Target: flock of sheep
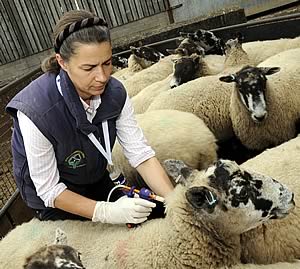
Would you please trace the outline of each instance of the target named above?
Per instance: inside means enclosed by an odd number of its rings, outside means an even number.
[[[199,30],[194,33],[182,33],[182,41],[175,50],[168,50],[173,55],[165,56],[146,47],[131,48],[132,54],[125,63],[127,67],[115,71],[112,76],[122,81],[131,99],[136,112],[136,119],[150,145],[154,148],[157,157],[176,186],[174,192],[166,198],[166,218],[149,221],[134,229],[116,225],[75,221],[41,222],[35,219],[12,230],[0,243],[0,258],[3,268],[20,268],[33,269],[45,264],[52,268],[188,268],[215,269],[219,268],[254,269],[300,268],[300,138],[299,133],[300,125],[300,38],[242,43],[240,37],[224,42],[208,31]],[[218,147],[234,137],[245,147],[262,153],[241,164],[231,160],[220,159]],[[140,187],[145,184],[124,157],[120,146],[117,142],[113,151],[113,169],[123,172],[129,183]],[[52,243],[57,228],[63,230],[69,242],[57,239]]]

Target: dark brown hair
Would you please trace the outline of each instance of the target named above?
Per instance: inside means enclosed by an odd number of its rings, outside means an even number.
[[[75,51],[79,43],[80,44],[100,43],[106,41],[111,42],[109,30],[105,22],[101,19],[95,16],[91,13],[87,11],[83,10],[73,10],[64,14],[57,23],[54,28],[53,33],[53,45],[57,51],[65,61],[69,60],[71,56],[75,54]],[[60,67],[55,57],[55,53],[44,60],[41,66],[44,72],[48,72],[59,73]],[[84,20],[96,18],[97,24],[86,27],[86,24],[81,24],[82,26],[77,27],[78,23]],[[62,34],[68,31],[68,34],[64,36]],[[99,21],[104,22],[99,25]],[[58,41],[59,39],[59,47],[57,47]],[[76,24],[75,31],[74,28],[75,23]]]

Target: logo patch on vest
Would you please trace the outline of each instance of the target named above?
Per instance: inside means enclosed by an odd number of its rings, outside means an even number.
[[[65,159],[65,166],[67,166],[69,168],[75,169],[81,167],[86,166],[86,160],[85,155],[82,151],[78,150],[76,150],[69,156]]]

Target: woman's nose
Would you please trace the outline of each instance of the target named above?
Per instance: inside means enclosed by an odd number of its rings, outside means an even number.
[[[99,82],[106,82],[107,78],[103,68],[102,67],[98,67],[98,69],[96,71],[95,80]]]

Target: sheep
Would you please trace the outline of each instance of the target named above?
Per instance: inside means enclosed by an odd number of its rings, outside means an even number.
[[[215,136],[218,141],[224,141],[230,138],[234,135],[229,112],[229,107],[231,91],[231,87],[223,83],[218,82],[218,77],[212,76],[207,76],[190,81],[175,88],[169,91],[163,92],[156,97],[145,112],[156,110],[169,109],[173,109],[191,113],[203,120],[206,125]]]
[[[203,48],[204,48],[206,56],[208,54],[210,54],[225,55],[225,44],[223,40],[215,36],[216,35],[212,32],[207,30],[200,29],[192,33],[186,33],[180,32],[181,37],[187,37],[194,41],[197,44]]]
[[[143,46],[136,48],[132,46],[130,46],[131,51],[138,57],[143,58],[154,63],[158,62],[161,59],[165,57],[165,55],[153,48],[145,46]]]
[[[124,81],[138,72],[149,67],[150,66],[155,62],[159,61],[159,60],[161,56],[157,52],[146,47],[139,47],[137,48],[133,46],[130,47],[131,53],[131,54],[128,59],[127,63],[128,67],[120,70],[113,70],[116,72],[113,72],[113,77],[114,77],[122,81]]]
[[[148,221],[134,229],[129,229],[124,225],[111,225],[86,221],[67,220],[63,221],[41,221],[34,219],[15,228],[0,241],[0,260],[4,268],[20,269],[26,257],[48,242],[53,230],[62,227],[67,234],[71,245],[82,252],[82,262],[88,269],[109,268],[197,268],[202,269],[230,267],[240,262],[240,234],[263,224],[273,218],[282,218],[292,211],[294,206],[293,195],[286,187],[268,176],[241,169],[235,162],[224,160],[219,161],[205,171],[200,171],[187,167],[181,161],[169,160],[164,163],[166,170],[186,179],[186,184],[179,184],[166,198],[166,218]],[[260,206],[265,203],[271,205],[267,207]]]
[[[50,269],[48,268],[57,269],[65,269],[69,268],[78,269],[84,269],[80,257],[80,253],[70,246],[67,245],[67,237],[64,231],[58,228],[56,231],[56,235],[55,240],[53,244],[47,246],[43,246],[30,256],[26,258],[24,265],[23,264],[24,269]]]
[[[120,56],[114,55],[112,57],[112,63],[113,67],[119,68],[123,69],[122,68],[128,67],[128,59],[124,57]]]
[[[263,264],[281,262],[290,262],[294,259],[299,259],[300,255],[300,183],[299,179],[300,173],[300,136],[297,137],[274,148],[265,151],[259,155],[249,160],[241,165],[244,169],[251,169],[257,172],[262,172],[276,178],[294,192],[296,206],[293,212],[284,220],[271,222],[246,233],[241,236],[242,252],[242,261],[249,263],[259,263]]]
[[[193,54],[204,56],[205,54],[204,48],[194,42],[191,38],[187,37],[188,38],[184,38],[176,49],[166,49],[166,51],[170,54],[177,54],[181,56],[189,56]]]
[[[281,52],[287,50],[296,48],[300,48],[300,37],[295,37],[297,38],[285,38],[274,40],[257,41],[249,42],[244,43],[243,46],[244,49],[247,53],[253,65],[256,66],[268,58]]]
[[[244,47],[242,43],[242,39],[239,37],[237,37],[233,39],[229,39],[225,44],[225,64],[223,72],[224,71],[229,71],[229,69],[236,69],[236,67],[245,65],[250,64],[252,63],[248,54],[244,49]]]
[[[167,56],[151,66],[137,73],[133,76],[124,81],[123,83],[127,91],[129,96],[132,97],[139,93],[141,90],[155,82],[159,81],[164,79],[172,73],[173,69],[172,59],[177,56],[172,55],[168,56]]]
[[[142,114],[136,115],[136,119],[144,134],[148,142],[154,150],[158,159],[161,163],[165,160],[171,158],[181,159],[191,167],[199,169],[205,169],[216,160],[217,156],[216,149],[217,151],[216,141],[215,137],[205,125],[202,120],[198,118],[193,114],[174,110],[157,110]],[[123,173],[125,177],[131,185],[142,187],[146,185],[139,177],[136,170],[129,164],[122,151],[122,148],[119,143],[116,143],[113,149],[112,156],[113,157],[114,169]]]
[[[191,79],[190,74],[193,77],[197,77],[219,73],[223,69],[224,63],[224,57],[217,55],[209,55],[204,58],[198,55],[194,55],[175,59],[173,61],[173,65],[174,73],[168,76],[166,79],[153,83],[142,90],[136,95],[132,98],[132,102],[134,107],[135,112],[138,114],[144,113],[148,108],[152,102],[160,93],[165,92],[176,86],[178,86],[190,80]]]
[[[221,72],[224,68],[224,57],[219,55],[209,55],[204,57],[196,54],[192,54],[191,56],[184,56],[178,59],[174,59],[173,71],[173,76],[170,82],[170,88],[174,88],[182,84],[199,77],[204,76],[217,74]]]
[[[264,265],[252,264],[239,264],[232,267],[230,268],[233,269],[284,269],[299,269],[300,267],[300,261],[298,260],[296,260],[290,263],[286,262],[271,264]],[[227,268],[229,267],[225,268],[223,269],[229,269]]]
[[[160,81],[155,82],[143,89],[136,95],[132,97],[132,103],[136,114],[141,114],[145,112],[148,108],[156,96],[157,96],[161,93],[169,90],[170,88],[170,82],[172,78],[172,74],[166,78]]]
[[[300,93],[300,68],[299,64],[300,56],[300,48],[284,51],[271,57],[256,67],[246,66],[238,72],[230,75],[220,77],[221,81],[229,83],[234,82],[235,88],[232,92],[230,107],[230,115],[234,132],[245,147],[255,150],[263,150],[268,147],[273,147],[296,136],[299,127],[300,111],[300,99],[298,97]],[[273,75],[267,80],[266,76]]]

